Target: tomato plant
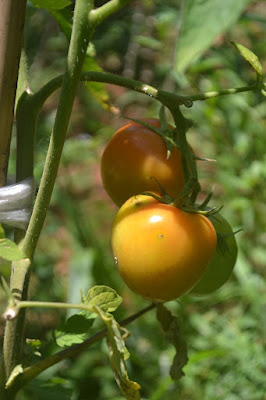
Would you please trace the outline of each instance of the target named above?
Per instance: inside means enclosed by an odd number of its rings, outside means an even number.
[[[219,214],[214,217],[210,217],[211,221],[216,229],[218,241],[217,242],[216,250],[210,262],[206,271],[203,276],[190,292],[190,294],[197,295],[206,295],[215,291],[218,289],[227,281],[231,274],[236,262],[238,249],[234,233],[231,226],[228,222],[222,215]]]
[[[201,277],[205,271],[216,247],[216,232],[210,220],[203,215],[192,213],[188,213],[170,205],[162,203],[152,197],[143,195],[137,195],[129,199],[118,212],[112,225],[111,240],[114,257],[121,276],[125,282],[131,289],[145,298],[157,301],[166,301],[175,299],[189,291]]]
[[[160,192],[160,188],[156,180],[160,183],[166,192],[174,198],[176,198],[184,186],[184,176],[181,161],[181,154],[177,147],[173,148],[169,159],[167,159],[167,147],[163,138],[152,130],[136,122],[133,122],[121,127],[114,135],[106,147],[103,153],[101,163],[101,174],[104,187],[111,198],[119,207],[129,198],[134,195],[147,191]],[[159,119],[146,119],[145,122],[157,128],[161,125]]]

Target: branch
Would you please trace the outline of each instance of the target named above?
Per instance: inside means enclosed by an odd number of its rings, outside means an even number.
[[[237,88],[231,88],[219,91],[215,91],[193,95],[182,96],[177,94],[158,89],[152,86],[146,84],[140,81],[105,72],[88,71],[82,73],[81,78],[82,81],[88,81],[112,84],[139,92],[159,101],[163,104],[167,106],[168,104],[183,105],[191,107],[194,101],[201,101],[210,99],[215,97],[238,93],[265,89],[265,83],[261,83]],[[32,95],[32,100],[41,108],[45,101],[57,90],[61,87],[63,79],[63,75],[60,75],[50,81],[39,90],[39,91]]]
[[[119,10],[132,0],[110,0],[110,1],[106,3],[100,7],[89,12],[89,21],[94,27],[101,23],[102,21],[111,15],[115,12],[119,11]]]
[[[14,391],[18,390],[45,370],[54,365],[67,358],[71,358],[77,355],[89,347],[93,344],[105,337],[107,333],[106,329],[104,329],[95,334],[91,337],[84,341],[83,343],[74,345],[51,356],[31,366],[25,368],[21,374],[17,375],[11,383],[10,390]],[[151,303],[150,305],[144,308],[138,312],[125,319],[120,322],[120,326],[125,326],[129,324],[156,307],[156,303]]]

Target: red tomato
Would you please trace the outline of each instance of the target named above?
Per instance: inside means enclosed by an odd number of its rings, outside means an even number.
[[[104,187],[111,199],[120,207],[126,200],[132,196],[146,191],[155,192],[161,195],[159,187],[155,179],[160,183],[166,192],[175,199],[184,187],[184,176],[181,161],[181,155],[179,149],[174,147],[170,156],[167,160],[167,148],[165,142],[158,134],[136,122],[132,122],[118,129],[106,147],[102,156],[101,163],[101,174]],[[145,122],[157,128],[160,128],[160,121],[156,119],[146,119]]]
[[[114,258],[122,278],[131,289],[145,298],[155,301],[166,301],[175,299],[185,294],[196,284],[203,275],[215,251],[217,238],[215,230],[210,220],[203,215],[188,213],[169,205],[161,203],[150,196],[138,195],[130,198],[119,210],[112,225],[111,240]]]

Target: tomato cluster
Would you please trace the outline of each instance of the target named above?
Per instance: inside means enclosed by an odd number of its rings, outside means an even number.
[[[155,301],[166,301],[175,299],[187,293],[194,295],[205,295],[214,291],[223,285],[230,275],[236,261],[237,249],[234,235],[228,222],[221,216],[209,217],[196,212],[186,212],[171,204],[167,204],[159,199],[163,195],[162,189],[173,198],[177,198],[184,187],[184,176],[179,148],[174,146],[168,159],[166,141],[151,129],[136,122],[131,122],[118,130],[114,135],[103,152],[101,164],[101,174],[104,187],[111,198],[120,208],[112,224],[111,241],[114,258],[122,279],[131,289],[145,298]],[[160,120],[151,119],[144,122],[156,128],[160,128]],[[154,197],[141,193],[152,192]]]

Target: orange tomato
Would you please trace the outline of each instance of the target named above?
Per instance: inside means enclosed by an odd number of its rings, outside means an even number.
[[[188,213],[170,205],[161,203],[150,196],[138,195],[130,198],[119,210],[112,224],[111,239],[113,255],[121,276],[128,287],[145,298],[155,301],[166,301],[175,299],[185,294],[196,284],[203,275],[215,251],[217,238],[215,230],[210,220],[203,215]]]
[[[167,147],[162,137],[151,130],[135,122],[131,122],[118,130],[107,145],[103,153],[101,161],[101,174],[104,188],[115,203],[120,206],[129,198],[134,195],[147,191],[154,192],[161,194],[158,184],[154,178],[160,183],[166,192],[175,199],[184,187],[184,176],[181,161],[181,155],[179,149],[174,147],[168,160],[167,157]],[[159,119],[146,119],[145,122],[157,128],[161,127]]]

